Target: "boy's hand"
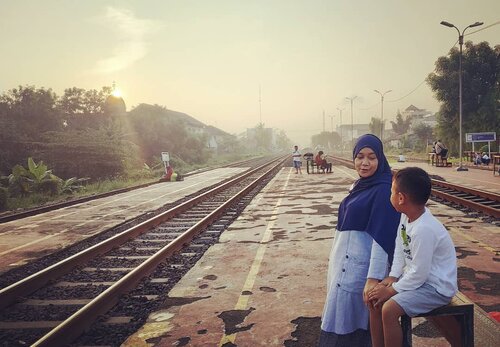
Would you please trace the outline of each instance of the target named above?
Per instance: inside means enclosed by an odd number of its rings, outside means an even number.
[[[388,276],[379,283],[385,286],[390,286],[394,283],[397,282],[398,278],[394,277]]]
[[[373,306],[376,307],[382,304],[397,293],[392,286],[388,286],[381,284],[379,284],[371,290],[369,291],[368,296],[368,300],[373,303]]]

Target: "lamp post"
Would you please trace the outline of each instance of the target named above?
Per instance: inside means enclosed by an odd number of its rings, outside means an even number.
[[[334,130],[333,123],[334,125],[333,119],[334,121],[334,115],[328,115],[328,116],[331,120],[331,130],[332,134]]]
[[[351,144],[354,148],[353,133],[353,100],[357,98],[357,96],[356,96],[349,98],[350,97],[346,97],[347,100],[350,100],[351,110]]]
[[[341,152],[343,156],[343,144],[342,127],[342,111],[345,110],[338,107],[336,108],[339,112],[339,116],[340,136],[340,140]]]
[[[462,49],[464,33],[468,28],[475,27],[479,26],[483,24],[483,22],[476,22],[466,27],[462,32],[454,25],[450,23],[442,20],[440,24],[448,27],[452,27],[456,29],[458,33],[459,37],[459,97],[459,154],[460,162],[457,171],[468,171],[467,167],[464,167],[462,161],[463,152],[462,149]]]
[[[323,132],[325,132],[325,112],[323,109]]]
[[[380,91],[376,90],[373,90],[377,93],[380,94],[381,98],[381,128],[380,139],[383,143],[383,132],[384,128],[383,113],[383,108],[384,98],[385,94],[386,94],[392,91],[393,90],[389,90],[382,93]]]

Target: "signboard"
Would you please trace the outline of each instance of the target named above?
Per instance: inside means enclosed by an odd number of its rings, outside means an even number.
[[[163,152],[161,153],[162,161],[165,162],[169,162],[169,152]]]
[[[496,141],[496,133],[494,132],[484,132],[482,133],[466,133],[466,142],[483,142]]]

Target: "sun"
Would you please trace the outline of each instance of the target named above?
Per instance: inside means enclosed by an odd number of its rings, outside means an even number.
[[[114,89],[112,93],[113,96],[119,98],[123,95],[122,94],[120,90],[118,89]]]

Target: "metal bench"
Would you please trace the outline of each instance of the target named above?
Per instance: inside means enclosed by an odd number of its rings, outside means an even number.
[[[445,306],[440,307],[425,314],[420,315],[416,317],[424,317],[433,323],[453,347],[472,347],[476,344],[478,346],[493,346],[497,344],[500,338],[500,324],[492,319],[489,315],[476,305],[475,305],[462,293],[458,292],[453,298],[451,303]],[[405,315],[401,317],[401,324],[403,332],[403,347],[412,347],[412,334],[411,317]]]

